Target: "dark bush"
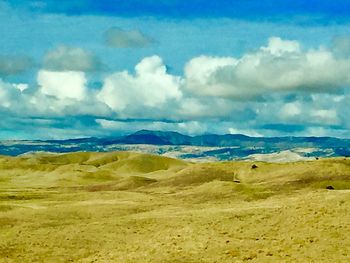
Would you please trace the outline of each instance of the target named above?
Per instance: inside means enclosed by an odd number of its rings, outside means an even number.
[[[251,169],[257,169],[259,167],[257,165],[253,164],[251,167]]]

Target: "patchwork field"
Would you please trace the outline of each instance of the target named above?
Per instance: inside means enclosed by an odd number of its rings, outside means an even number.
[[[323,159],[290,163],[236,162],[194,163],[158,156],[127,152],[105,153],[36,154],[19,157],[0,157],[0,262],[301,262],[350,262],[350,158]]]

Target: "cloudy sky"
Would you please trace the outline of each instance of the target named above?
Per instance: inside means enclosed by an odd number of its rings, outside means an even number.
[[[254,136],[325,136],[350,137],[350,2],[346,0],[292,0],[239,0],[235,1],[173,0],[45,0],[0,0],[0,139],[54,139],[94,136],[102,137],[122,134],[144,129],[178,131],[190,135],[208,133],[226,134],[239,133]]]

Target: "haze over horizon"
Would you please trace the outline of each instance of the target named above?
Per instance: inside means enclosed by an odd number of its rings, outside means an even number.
[[[0,139],[58,139],[88,137],[103,137],[134,132],[144,129],[151,130],[176,131],[183,134],[194,135],[209,133],[222,134],[243,134],[251,136],[325,136],[349,138],[350,126],[348,115],[350,104],[350,6],[349,1],[289,1],[265,0],[239,1],[164,0],[100,1],[0,0],[1,42],[0,47]]]

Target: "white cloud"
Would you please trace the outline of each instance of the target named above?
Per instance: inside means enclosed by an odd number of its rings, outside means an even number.
[[[289,53],[300,52],[301,50],[300,45],[297,41],[283,40],[281,38],[277,37],[271,37],[268,42],[268,46],[266,47],[262,47],[261,50],[267,52],[268,52],[275,56],[281,56],[285,54],[285,53]]]
[[[337,111],[334,109],[319,109],[317,110],[312,110],[310,114],[312,118],[312,119],[317,121],[317,123],[321,123],[325,125],[335,125],[340,123],[339,119],[337,115]]]
[[[94,125],[94,119],[98,119],[99,132],[108,131],[134,131],[145,128],[155,130],[173,130],[193,134],[208,132],[217,133],[241,133],[253,136],[269,135],[274,136],[288,133],[293,135],[326,134],[333,130],[334,134],[344,134],[349,127],[347,110],[350,106],[350,90],[341,88],[350,85],[350,60],[323,48],[303,51],[300,44],[295,41],[286,41],[279,38],[271,38],[267,47],[261,47],[254,52],[243,55],[240,59],[228,57],[216,57],[202,56],[194,58],[186,64],[184,78],[169,73],[161,58],[157,56],[146,57],[135,66],[135,73],[124,71],[106,75],[100,88],[88,89],[87,73],[80,71],[56,71],[41,69],[37,76],[38,87],[24,83],[11,83],[0,81],[0,112],[23,118],[34,117],[46,119],[72,117],[75,123],[79,122],[79,116],[85,115],[87,125]],[[115,118],[126,121],[110,121]],[[89,66],[79,67],[87,70]]]
[[[214,57],[201,56],[195,58],[191,60],[186,64],[185,69],[186,85],[192,90],[197,90],[200,94],[202,89],[207,88],[211,88],[211,92],[220,94],[221,86],[217,86],[216,83],[211,82],[210,78],[214,73],[223,68],[227,66],[233,66],[237,64],[237,60],[233,58],[223,57],[224,58]],[[207,87],[210,85],[212,87]]]
[[[19,83],[17,84],[13,84],[14,87],[22,92],[29,88],[29,85],[25,83]]]
[[[252,107],[256,108],[259,113],[256,120],[261,123],[269,123],[271,124],[276,123],[286,125],[296,125],[300,127],[305,126],[320,126],[341,125],[342,118],[338,113],[344,110],[344,106],[339,106],[344,102],[340,101],[337,102],[332,99],[339,96],[326,94],[318,94],[314,99],[313,96],[296,96],[292,102],[284,102],[283,98],[278,99],[278,98],[271,99],[265,103],[251,103]]]
[[[181,115],[185,116],[194,117],[203,116],[203,115],[207,116],[208,112],[208,104],[204,104],[201,100],[199,100],[196,98],[184,98],[181,102],[179,106],[179,111]]]
[[[297,116],[301,114],[302,112],[301,106],[300,102],[291,102],[293,103],[288,103],[283,106],[280,111],[280,116],[285,119],[289,119],[288,118]]]
[[[0,111],[2,107],[13,113],[20,111],[19,113],[26,113],[24,112],[26,105],[27,107],[27,97],[23,95],[23,91],[28,88],[28,84],[18,83],[20,84],[6,82],[1,79],[0,80]]]
[[[275,37],[270,39],[267,47],[262,47],[254,53],[250,53],[246,54],[237,60],[234,58],[223,58],[201,57],[192,59],[186,66],[185,71],[186,81],[188,90],[195,94],[205,96],[215,96],[241,100],[283,91],[324,92],[334,92],[341,88],[350,84],[350,60],[336,58],[332,52],[323,48],[315,50],[302,51],[298,42],[294,41],[287,41]]]
[[[42,70],[38,72],[37,80],[41,93],[49,96],[53,96],[59,99],[74,99],[80,101],[84,99],[86,95],[86,85],[87,81],[84,73],[82,72],[69,71],[61,72],[57,72]]]
[[[171,75],[166,72],[166,67],[163,63],[161,58],[157,56],[151,56],[143,59],[135,68],[136,73],[134,76],[125,71],[123,72],[118,72],[106,77],[102,89],[98,95],[98,99],[108,105],[112,109],[116,111],[127,111],[129,107],[133,109],[136,105],[142,113],[143,107],[148,107],[160,109],[170,100],[177,100],[181,98],[182,94],[180,90],[181,79],[179,77]]]
[[[92,71],[99,70],[102,66],[102,64],[98,58],[90,52],[85,50],[81,48],[70,47],[64,46],[60,46],[50,51],[45,55],[43,65],[46,70],[53,71]]]
[[[12,88],[10,84],[3,82],[0,78],[0,106],[5,108],[9,108],[11,105],[12,100],[11,97],[11,92],[10,92]]]

